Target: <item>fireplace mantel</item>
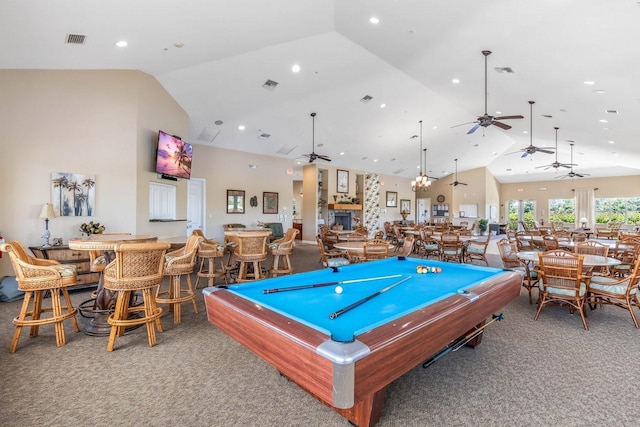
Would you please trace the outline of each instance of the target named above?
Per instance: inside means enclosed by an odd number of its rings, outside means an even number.
[[[332,210],[348,210],[361,211],[362,209],[362,205],[360,204],[330,204],[329,203],[328,208]]]

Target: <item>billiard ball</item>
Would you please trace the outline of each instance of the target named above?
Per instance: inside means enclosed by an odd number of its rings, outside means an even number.
[[[337,286],[335,287],[335,291],[337,294],[341,294],[343,292],[343,288],[341,286]]]

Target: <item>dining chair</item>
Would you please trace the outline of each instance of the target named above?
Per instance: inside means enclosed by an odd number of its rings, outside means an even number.
[[[630,314],[635,327],[640,328],[638,320],[634,311],[634,307],[640,309],[639,289],[638,286],[640,279],[640,258],[636,257],[635,263],[630,273],[624,277],[598,276],[593,276],[589,284],[589,292],[587,298],[587,302],[592,310],[599,306],[611,305],[623,308],[628,310]]]
[[[468,241],[464,249],[465,261],[471,263],[475,260],[483,262],[488,266],[489,266],[486,256],[486,252],[489,244],[491,240],[492,232],[488,231],[486,236],[483,236],[473,240]]]
[[[610,269],[611,275],[615,277],[625,277],[630,273],[640,253],[640,239],[635,238],[630,238],[617,240],[612,254],[613,257],[621,261],[620,264],[611,266]]]
[[[415,246],[416,254],[427,259],[431,256],[435,257],[439,259],[440,257],[440,248],[437,241],[433,238],[433,234],[431,230],[424,228],[420,230],[420,239],[415,241]]]
[[[528,263],[518,258],[517,255],[518,250],[516,242],[508,239],[502,239],[497,242],[497,247],[504,267],[519,272],[523,277],[522,286],[527,290],[529,297],[529,303],[532,304],[532,289],[537,288],[538,280],[538,274]]]
[[[165,253],[164,276],[168,277],[168,287],[164,287],[164,283],[157,287],[156,298],[157,303],[164,304],[168,304],[169,311],[173,311],[174,317],[174,323],[181,323],[181,304],[191,300],[195,313],[198,313],[197,306],[195,300],[195,294],[191,282],[191,275],[195,266],[195,259],[198,247],[203,238],[201,236],[192,233],[188,238],[185,246],[176,250]],[[186,277],[184,289],[182,286],[182,276]]]
[[[415,238],[412,234],[407,236],[402,239],[402,244],[399,255],[402,256],[408,257],[409,256],[413,253],[414,249]]]
[[[574,249],[575,253],[585,255],[594,255],[606,257],[608,256],[609,246],[601,243],[595,240],[588,240],[586,241],[575,244]],[[585,268],[585,273],[591,275],[595,274],[600,275],[610,275],[609,267],[605,266],[599,266],[595,267]]]
[[[75,265],[61,264],[55,260],[37,258],[29,256],[23,246],[17,241],[11,241],[0,245],[0,251],[8,254],[15,273],[18,285],[18,289],[24,292],[24,298],[19,315],[12,320],[16,328],[10,347],[10,353],[14,353],[17,348],[23,326],[30,326],[30,337],[38,336],[40,325],[53,324],[55,329],[56,345],[60,347],[66,344],[63,321],[70,319],[75,331],[80,332],[76,317],[78,310],[73,305],[67,288],[77,283],[77,274]],[[43,303],[47,294],[50,298],[50,307],[45,307]],[[42,315],[47,313],[51,313],[50,317]]]
[[[542,237],[544,244],[546,250],[548,251],[553,250],[560,249],[559,241],[555,235],[544,235]]]
[[[463,260],[463,247],[460,241],[458,233],[450,233],[446,232],[441,234],[440,239],[440,256],[441,260],[446,261],[456,261],[462,264]]]
[[[540,314],[543,308],[554,305],[569,308],[570,312],[577,311],[581,318],[585,330],[589,329],[586,319],[585,302],[589,285],[589,277],[583,274],[583,255],[577,254],[562,250],[554,250],[537,254],[539,258],[537,269],[539,277],[539,291],[538,308],[535,315],[534,320],[538,320]]]
[[[104,271],[104,287],[117,293],[115,308],[108,318],[108,322],[111,327],[107,348],[109,352],[114,351],[116,337],[124,335],[126,329],[139,325],[146,325],[148,343],[150,347],[156,346],[156,327],[159,332],[163,332],[160,318],[164,310],[156,305],[155,290],[163,281],[164,260],[166,252],[170,247],[170,242],[149,242],[147,243],[124,243],[116,244],[114,248],[115,260],[108,264]],[[131,304],[136,293],[142,293],[142,303],[136,304]]]
[[[384,259],[388,257],[389,243],[385,240],[374,239],[367,241],[363,242],[363,261],[369,261],[373,260]]]
[[[349,255],[347,253],[340,251],[336,249],[325,249],[325,246],[320,237],[319,236],[315,238],[317,243],[321,257],[321,262],[323,266],[328,268],[339,267],[345,266],[350,264],[351,262]]]

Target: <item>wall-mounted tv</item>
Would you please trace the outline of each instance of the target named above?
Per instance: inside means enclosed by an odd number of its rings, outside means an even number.
[[[161,174],[165,177],[169,177],[190,179],[192,160],[192,145],[184,141],[177,137],[168,134],[160,130],[158,134],[158,139],[156,161],[156,173]]]

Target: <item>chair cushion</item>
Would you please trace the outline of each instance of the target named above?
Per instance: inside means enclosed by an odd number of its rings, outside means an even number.
[[[96,257],[93,262],[94,265],[106,265],[106,259],[104,255],[102,255],[97,257]]]
[[[467,249],[467,252],[472,253],[484,254],[485,252],[484,247],[469,246]]]
[[[341,257],[332,257],[334,258],[329,258],[327,261],[328,267],[338,267],[345,266],[350,264],[350,262],[348,259]]]
[[[629,282],[629,280],[625,280],[617,284],[611,284],[619,281],[611,277],[603,276],[599,276],[593,278],[590,284],[590,289],[596,290],[600,290],[609,293],[613,293],[618,294],[621,296],[627,295],[626,294]],[[638,289],[635,285],[630,291],[630,295],[635,295]]]
[[[562,288],[557,288],[550,286],[547,288],[547,292],[552,294],[568,296],[572,296],[576,293],[574,291]],[[580,282],[580,287],[579,296],[581,297],[585,295],[587,286],[584,282]],[[540,290],[543,290],[544,286],[542,282],[540,282],[539,285]]]
[[[76,273],[76,267],[75,265],[63,264],[57,264],[50,267],[54,268],[62,277],[70,277],[75,275]]]

